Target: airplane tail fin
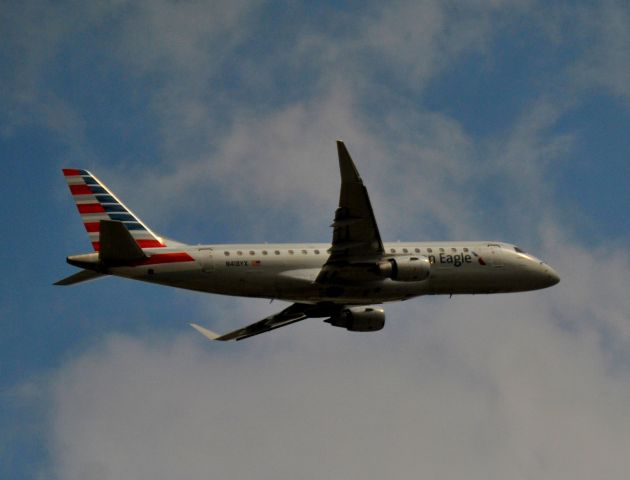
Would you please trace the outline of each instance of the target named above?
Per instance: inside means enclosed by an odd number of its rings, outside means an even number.
[[[101,220],[120,222],[140,249],[166,247],[167,243],[164,239],[158,236],[150,229],[110,191],[104,183],[87,170],[65,168],[63,173],[93,247],[95,251],[100,252],[103,238],[101,227],[108,222],[101,223]]]

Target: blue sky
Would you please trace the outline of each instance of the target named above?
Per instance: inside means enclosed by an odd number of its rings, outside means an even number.
[[[24,2],[5,6],[0,13],[3,40],[0,50],[0,155],[3,162],[0,315],[0,477],[5,478],[197,478],[210,472],[222,478],[378,478],[423,473],[430,478],[594,478],[625,478],[630,430],[630,300],[628,152],[630,145],[630,8],[623,2],[456,1],[284,3],[161,0],[153,2]],[[345,141],[369,189],[383,237],[387,240],[496,239],[517,243],[545,259],[559,271],[563,281],[551,290],[529,294],[421,299],[387,307],[387,326],[379,335],[355,335],[312,321],[234,345],[209,345],[186,325],[191,320],[222,331],[280,310],[280,303],[204,295],[110,278],[65,289],[50,284],[72,272],[64,257],[90,248],[61,174],[61,167],[89,168],[156,231],[186,242],[327,241],[338,192],[335,140]]]

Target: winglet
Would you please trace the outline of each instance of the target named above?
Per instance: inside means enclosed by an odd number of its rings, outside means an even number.
[[[341,174],[341,178],[343,183],[349,182],[358,183],[362,184],[362,180],[354,163],[343,141],[337,141],[337,146],[339,162]]]
[[[199,325],[192,323],[188,324],[204,336],[210,340],[216,340],[221,336],[211,331]]]

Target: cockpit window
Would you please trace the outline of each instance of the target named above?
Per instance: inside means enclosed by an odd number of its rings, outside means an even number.
[[[520,248],[516,246],[515,245],[514,250],[518,253],[526,254],[527,253]]]

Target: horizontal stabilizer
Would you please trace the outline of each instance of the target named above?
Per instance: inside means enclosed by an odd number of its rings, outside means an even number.
[[[99,259],[106,264],[123,264],[143,260],[147,257],[129,231],[121,221],[107,220],[100,220],[100,242]]]
[[[82,270],[70,276],[60,280],[53,284],[63,286],[72,285],[96,279],[106,275],[104,274],[90,270]]]

